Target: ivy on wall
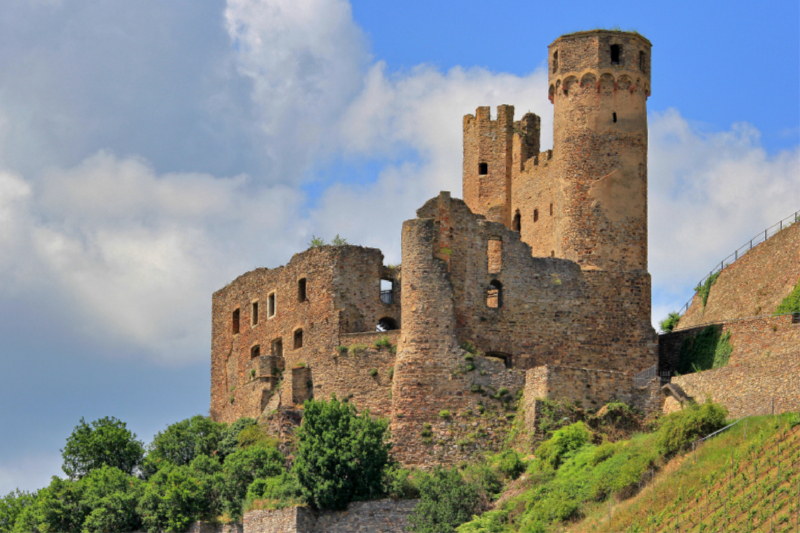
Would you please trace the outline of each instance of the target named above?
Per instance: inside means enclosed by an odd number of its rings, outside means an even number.
[[[727,366],[729,358],[732,352],[732,346],[730,342],[730,332],[722,334],[720,325],[709,325],[696,335],[687,337],[681,347],[677,369],[678,374],[687,374]]]

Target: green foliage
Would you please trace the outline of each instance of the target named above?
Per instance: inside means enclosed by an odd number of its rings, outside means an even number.
[[[363,344],[354,344],[349,347],[349,351],[351,355],[354,355],[369,349],[369,345]]]
[[[498,460],[498,469],[506,478],[514,480],[518,478],[525,470],[526,466],[517,452],[511,449],[507,449],[500,454]]]
[[[455,468],[449,469],[436,468],[432,473],[422,476],[419,484],[420,496],[420,502],[409,517],[410,526],[409,531],[416,533],[452,533],[455,528],[466,522],[474,515],[479,513],[482,509],[482,495],[479,487],[466,481]]]
[[[82,501],[84,485],[78,481],[66,480],[54,476],[49,486],[40,490],[35,501],[32,505],[24,510],[18,518],[14,531],[18,533],[27,533],[31,531],[70,533],[79,533],[87,516],[90,511]]]
[[[710,292],[711,287],[715,284],[721,272],[721,271],[710,275],[705,281],[704,283],[698,285],[694,290],[700,295],[703,302],[703,306],[705,309]]]
[[[237,451],[239,447],[239,436],[242,431],[252,426],[256,425],[256,421],[251,418],[243,417],[234,422],[222,431],[222,435],[217,448],[219,453],[223,458]]]
[[[511,533],[512,531],[506,526],[510,512],[502,509],[487,512],[456,528],[457,533]]]
[[[383,472],[389,463],[388,422],[382,419],[372,420],[367,410],[357,416],[354,405],[333,398],[329,401],[305,401],[303,420],[297,434],[297,450],[294,470],[302,487],[304,497],[314,506],[321,509],[344,509],[350,501],[373,499],[382,495]]]
[[[309,243],[308,242],[308,247],[311,248],[320,247],[325,245],[325,243],[324,239],[316,237],[312,233],[312,237]]]
[[[78,482],[82,487],[81,505],[86,507],[88,514],[83,522],[82,533],[99,533],[111,531],[135,531],[140,529],[141,521],[136,509],[139,497],[142,490],[142,482],[114,467],[105,466],[93,471]]]
[[[348,347],[343,345],[339,345],[341,346],[337,346],[336,349],[341,355],[345,355],[348,351]]]
[[[394,371],[394,367],[392,365],[387,371],[387,376],[390,381],[393,380]]]
[[[378,370],[375,368],[371,368],[369,371],[370,376],[374,378],[375,377],[378,375]]]
[[[216,456],[219,444],[222,439],[227,428],[225,424],[215,422],[198,414],[193,417],[168,426],[166,430],[157,434],[148,448],[148,454],[144,462],[144,473],[147,478],[163,467],[164,463],[168,462],[178,466],[188,465],[199,455]]]
[[[268,478],[280,475],[284,470],[285,457],[275,448],[251,447],[236,452],[226,458],[223,468],[223,475],[224,483],[222,493],[224,509],[231,517],[237,519],[241,518],[242,505],[245,500],[248,489],[255,479]]]
[[[782,302],[777,308],[774,314],[777,315],[791,313],[800,313],[800,280],[799,280],[790,294],[786,296]]]
[[[347,245],[348,243],[346,239],[341,237],[337,234],[332,241],[332,245],[335,246],[340,246]]]
[[[664,455],[669,456],[688,448],[697,439],[708,435],[725,426],[727,413],[726,409],[718,404],[709,401],[701,405],[690,404],[680,411],[671,414],[665,417],[657,433],[656,444],[660,453]]]
[[[252,447],[258,447],[273,448],[278,446],[279,441],[274,437],[269,436],[266,432],[265,429],[257,424],[254,424],[242,430],[238,436],[238,443],[239,449],[246,449]]]
[[[438,414],[439,417],[443,419],[449,420],[451,417],[452,416],[449,410],[441,410]]]
[[[0,499],[0,532],[4,533],[8,533],[12,532],[19,516],[27,509],[33,505],[37,498],[37,493],[28,493],[18,489],[10,493]]]
[[[93,470],[107,465],[117,468],[128,474],[132,473],[141,463],[144,452],[143,443],[137,440],[135,435],[126,428],[126,424],[113,417],[107,417],[93,421],[89,424],[82,418],[69,437],[63,450],[61,450],[64,461],[62,468],[69,478],[74,480],[87,475]]]
[[[375,341],[374,342],[374,347],[377,348],[391,348],[392,344],[390,340],[387,335],[386,337],[385,335]]]
[[[414,499],[419,498],[420,493],[413,471],[393,465],[385,470],[384,479],[384,493],[389,497],[393,499]]]
[[[294,474],[283,472],[277,476],[255,479],[247,490],[245,510],[257,508],[262,509],[277,509],[297,505],[304,505],[306,502],[302,494],[302,488]]]
[[[591,441],[591,433],[583,422],[577,422],[555,431],[550,439],[542,443],[538,448],[535,453],[539,466],[548,467],[554,470],[558,468],[563,461],[585,445]]]
[[[672,332],[674,328],[678,325],[680,319],[680,315],[676,312],[670,312],[667,317],[663,320],[659,322],[659,327],[662,332]]]
[[[469,483],[479,488],[481,493],[493,499],[502,492],[503,482],[500,473],[489,464],[485,462],[473,464],[466,467],[463,472],[464,479]]]
[[[686,374],[716,368],[720,368],[727,365],[732,349],[730,342],[730,331],[722,335],[720,325],[709,325],[693,337],[689,336],[684,340],[680,351],[677,372],[681,374]]]
[[[469,341],[465,341],[459,344],[461,349],[473,355],[478,355],[479,352],[477,348]]]

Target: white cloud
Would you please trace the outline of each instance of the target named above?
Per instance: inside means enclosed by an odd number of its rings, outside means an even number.
[[[56,475],[63,477],[61,466],[63,461],[61,456],[56,454],[27,454],[13,458],[10,462],[7,457],[0,461],[0,495],[5,495],[16,489],[30,492],[41,488],[50,484],[51,476]]]

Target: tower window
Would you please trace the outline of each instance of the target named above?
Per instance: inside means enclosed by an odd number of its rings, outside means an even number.
[[[558,51],[555,51],[553,55],[553,66],[552,70],[555,74],[558,70]]]
[[[282,339],[279,338],[272,341],[272,355],[276,357],[283,357],[283,354]]]
[[[554,212],[554,204],[551,203],[549,206],[550,216],[553,216]]]
[[[307,282],[305,278],[303,278],[298,281],[298,301],[303,302],[307,300],[306,287]]]
[[[254,326],[258,324],[259,320],[259,311],[258,302],[256,301],[251,304],[251,325]]]
[[[377,324],[376,331],[381,332],[389,331],[398,329],[396,320],[390,317],[384,317],[379,320]]]
[[[551,257],[555,258],[554,257],[554,251],[551,251]]]
[[[302,348],[303,344],[303,329],[299,329],[294,332],[294,349],[297,349]]]
[[[639,54],[639,68],[641,72],[645,72],[646,70],[646,56],[644,51],[640,51]]]
[[[617,115],[615,111],[613,114],[612,112],[612,118],[614,123],[618,122],[617,121]]]
[[[502,283],[496,280],[492,280],[487,288],[487,307],[492,308],[502,308]]]
[[[519,210],[516,210],[512,223],[512,229],[515,231],[521,231],[521,216]]]
[[[380,300],[385,304],[393,304],[393,294],[394,282],[391,280],[381,279],[380,284]]]
[[[616,45],[611,45],[610,49],[611,55],[611,64],[616,65],[620,65],[621,47],[622,46],[614,44]]]
[[[274,292],[268,295],[268,318],[274,317],[276,312],[276,295]]]
[[[233,310],[232,317],[232,334],[238,334],[240,330],[240,309]]]
[[[536,222],[537,222],[539,217],[538,210],[539,209],[534,209],[534,214],[533,221]]]
[[[484,162],[480,162],[482,163],[479,163],[479,175],[487,175],[488,173],[488,163]]]
[[[251,358],[255,358],[260,356],[260,346],[258,345],[256,345],[251,348]]]

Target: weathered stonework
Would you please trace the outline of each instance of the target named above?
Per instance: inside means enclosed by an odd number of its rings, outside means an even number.
[[[418,500],[382,500],[377,501],[351,503],[346,511],[315,511],[305,507],[294,507],[278,510],[258,510],[245,513],[243,533],[404,533],[408,526],[408,517],[417,504]]]
[[[641,36],[624,32],[592,31],[561,37],[550,46],[551,94],[555,115],[554,148],[540,153],[540,118],[530,113],[514,122],[514,106],[500,106],[494,121],[487,106],[464,118],[463,202],[444,192],[424,204],[402,227],[402,270],[383,267],[380,250],[350,246],[314,248],[296,255],[284,268],[252,270],[213,295],[212,418],[224,421],[264,414],[271,431],[286,434],[287,419],[301,416],[300,403],[307,398],[347,397],[359,408],[390,419],[395,457],[405,464],[426,468],[438,464],[453,464],[501,445],[516,415],[513,402],[524,390],[526,404],[540,398],[563,397],[597,404],[616,398],[652,409],[648,391],[632,390],[634,373],[657,364],[657,339],[650,323],[651,280],[647,270],[647,147],[646,100],[649,95],[650,43]],[[398,328],[387,335],[396,350],[374,345],[384,334],[375,332],[378,323]],[[380,279],[394,280],[391,304],[381,300]],[[542,373],[544,386],[530,381]]]

